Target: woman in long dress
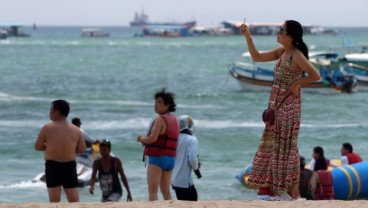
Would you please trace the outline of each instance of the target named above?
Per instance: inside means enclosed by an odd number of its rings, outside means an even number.
[[[300,169],[298,148],[297,143],[300,125],[301,111],[301,98],[300,89],[305,85],[320,79],[319,73],[308,60],[308,49],[302,38],[303,36],[303,28],[299,22],[292,20],[287,20],[279,28],[277,36],[277,40],[281,46],[265,52],[260,53],[256,48],[254,44],[248,28],[245,24],[241,25],[240,29],[246,40],[247,45],[253,61],[258,62],[264,62],[278,60],[274,68],[274,80],[271,91],[269,102],[269,107],[276,111],[274,124],[267,123],[264,130],[260,143],[259,148],[255,155],[251,172],[249,178],[250,185],[255,187],[267,189],[271,190],[276,195],[285,195],[289,194],[293,199],[297,199],[299,195],[298,189]],[[306,72],[306,76],[303,76],[303,72]]]

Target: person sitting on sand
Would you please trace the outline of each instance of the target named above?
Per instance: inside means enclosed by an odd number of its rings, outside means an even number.
[[[332,175],[330,171],[328,171],[329,161],[330,160],[325,159],[324,154],[323,148],[319,146],[317,146],[316,148],[315,146],[313,153],[313,157],[315,161],[315,163],[313,166],[313,174],[310,180],[310,189],[312,194],[312,198],[315,200],[330,200],[334,199],[333,184],[333,180]]]
[[[310,189],[312,194],[312,198],[315,200],[333,200],[334,198],[333,181],[333,177],[330,171],[327,170],[327,167],[323,168],[323,165],[318,165],[313,169],[315,170],[310,181]]]
[[[310,188],[310,181],[313,173],[310,169],[306,169],[305,166],[305,158],[302,156],[300,156],[300,172],[299,189],[300,197],[309,200],[313,199],[312,198],[312,194]]]
[[[327,170],[329,165],[330,165],[330,161],[324,157],[324,151],[322,147],[318,146],[316,146],[315,148],[314,146],[312,157],[313,157],[310,163],[310,170],[314,171],[314,172],[318,170]]]
[[[100,149],[100,153],[102,158],[95,160],[93,164],[93,169],[90,186],[90,193],[93,194],[97,171],[98,171],[98,177],[100,182],[100,186],[102,193],[102,197],[101,202],[108,202],[112,201],[116,202],[119,201],[122,196],[122,189],[121,185],[119,181],[118,173],[119,173],[122,181],[127,191],[127,201],[132,201],[132,198],[128,182],[123,169],[122,164],[119,158],[111,156],[110,151],[111,153],[111,142],[108,140],[102,140],[99,144]]]
[[[354,163],[362,162],[361,156],[358,154],[353,152],[353,148],[351,144],[349,143],[344,143],[342,146],[341,151],[341,155],[342,155],[340,159],[341,160],[341,164],[342,166],[347,165],[356,164]]]
[[[78,180],[76,166],[76,153],[82,153],[86,151],[85,143],[81,131],[75,126],[66,120],[70,110],[69,103],[64,100],[56,100],[52,102],[49,114],[51,122],[42,127],[35,143],[35,149],[39,151],[45,151],[44,158],[46,160],[45,165],[45,169],[46,183],[50,202],[61,202],[61,186],[63,186],[66,196],[69,202],[79,202],[79,195],[77,187],[78,185]]]

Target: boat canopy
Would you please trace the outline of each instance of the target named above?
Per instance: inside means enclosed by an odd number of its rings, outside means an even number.
[[[343,57],[346,58],[347,61],[351,61],[366,62],[368,61],[368,53],[355,53],[351,54],[347,54]]]
[[[312,58],[319,58],[330,59],[334,59],[338,57],[338,54],[333,52],[317,51],[315,52],[309,52],[309,57]]]

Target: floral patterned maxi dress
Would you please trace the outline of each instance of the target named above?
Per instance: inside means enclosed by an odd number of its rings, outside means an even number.
[[[248,181],[250,186],[261,188],[269,188],[275,191],[284,191],[293,185],[299,183],[300,166],[299,161],[299,155],[297,143],[300,125],[301,105],[301,97],[289,96],[284,100],[286,96],[286,92],[291,84],[302,78],[302,72],[292,68],[291,63],[292,56],[283,63],[279,60],[274,69],[275,75],[274,82],[271,91],[269,105],[275,112],[275,125],[266,125],[261,139],[259,148],[255,155],[251,172]]]

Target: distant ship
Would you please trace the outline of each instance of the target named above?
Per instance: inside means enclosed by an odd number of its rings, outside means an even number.
[[[158,26],[158,27],[162,26],[166,26],[183,27],[188,28],[188,29],[193,27],[196,25],[196,21],[180,22],[149,22],[148,20],[148,16],[142,9],[141,13],[136,12],[134,18],[134,20],[130,22],[130,26],[134,26],[145,27],[150,26],[148,27],[153,27]]]

